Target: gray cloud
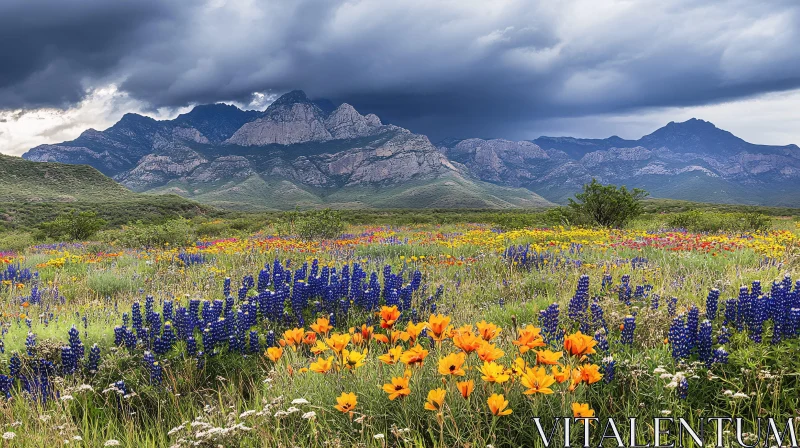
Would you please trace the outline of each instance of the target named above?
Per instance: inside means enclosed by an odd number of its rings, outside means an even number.
[[[447,136],[499,136],[529,139],[528,129],[553,118],[625,113],[639,109],[703,105],[800,87],[800,3],[793,0],[754,2],[748,0],[688,1],[533,1],[387,2],[382,0],[342,1],[311,0],[226,2],[222,0],[157,2],[85,0],[63,19],[60,14],[75,8],[74,2],[13,0],[0,6],[0,38],[13,39],[20,45],[0,49],[1,60],[13,62],[0,68],[0,109],[69,105],[80,100],[88,88],[103,82],[119,82],[121,90],[154,108],[220,101],[251,102],[253,92],[272,94],[301,87],[312,96],[350,102],[363,112],[375,112],[385,120],[431,135],[434,139]]]

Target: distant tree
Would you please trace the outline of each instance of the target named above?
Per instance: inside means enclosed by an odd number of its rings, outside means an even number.
[[[107,225],[107,221],[98,217],[96,213],[87,211],[78,213],[71,211],[70,213],[64,214],[51,221],[40,224],[38,237],[60,240],[79,241],[88,239],[92,237],[100,230]]]
[[[331,239],[340,236],[347,224],[344,221],[340,212],[328,209],[301,212],[297,210],[283,213],[275,225],[279,235],[296,235],[305,240],[326,239]]]
[[[603,185],[594,178],[590,184],[585,184],[581,193],[576,194],[574,199],[569,199],[569,205],[576,213],[583,215],[599,226],[620,228],[642,213],[642,206],[641,201],[650,194],[644,190],[636,188],[629,190],[624,186],[620,187],[613,185]]]

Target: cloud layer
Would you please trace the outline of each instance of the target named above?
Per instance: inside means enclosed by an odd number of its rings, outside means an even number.
[[[145,109],[173,108],[216,101],[251,102],[254,92],[266,96],[300,87],[312,96],[350,102],[363,112],[374,112],[386,120],[438,138],[449,136],[531,138],[532,129],[544,129],[556,119],[581,124],[581,117],[618,115],[629,116],[635,111],[701,106],[800,88],[800,4],[794,0],[759,2],[741,0],[695,1],[615,0],[529,1],[521,0],[471,1],[297,0],[293,1],[151,0],[75,0],[7,0],[0,3],[0,40],[12,44],[0,46],[0,110],[13,111],[51,107],[65,109],[78,105],[99,88],[117,84],[126,101],[135,101]]]

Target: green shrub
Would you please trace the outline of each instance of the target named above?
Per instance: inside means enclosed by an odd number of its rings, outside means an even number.
[[[138,223],[131,225],[123,226],[121,230],[114,232],[110,232],[103,235],[108,239],[107,241],[126,247],[134,248],[143,247],[155,247],[168,245],[177,246],[184,246],[193,244],[196,240],[196,235],[189,221],[185,219],[174,219],[161,224],[146,224]]]
[[[612,227],[621,228],[632,219],[640,215],[643,211],[641,202],[648,194],[645,190],[638,189],[628,190],[625,186],[619,187],[612,185],[602,185],[594,178],[590,184],[584,184],[582,192],[575,195],[575,199],[569,198],[569,205],[574,212],[588,219],[594,224],[606,227]]]
[[[106,271],[100,271],[90,274],[87,278],[87,285],[91,290],[104,297],[112,297],[118,293],[127,292],[132,292],[138,289],[140,285],[130,276],[126,276],[116,275],[115,273]]]
[[[228,222],[220,220],[201,222],[196,226],[195,231],[198,237],[219,237],[230,233],[231,227]]]
[[[97,216],[97,213],[89,211],[79,212],[71,211],[71,212],[60,216],[54,220],[40,224],[37,236],[41,239],[46,239],[76,241],[86,240],[92,237],[101,229],[107,225],[107,221]]]
[[[728,213],[693,210],[672,215],[667,221],[667,226],[686,229],[693,232],[749,231],[767,231],[771,226],[771,220],[768,216],[758,213]]]
[[[320,239],[329,239],[337,237],[344,231],[346,224],[343,219],[340,212],[329,209],[315,210],[303,212],[296,211],[284,213],[276,223],[276,230],[279,235],[296,235],[305,240]]]
[[[30,233],[13,231],[12,232],[0,233],[0,252],[6,251],[21,252],[34,244],[34,238]]]

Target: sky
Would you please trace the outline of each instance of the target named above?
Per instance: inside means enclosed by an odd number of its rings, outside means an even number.
[[[0,4],[0,146],[0,152],[17,155],[38,144],[72,140],[87,128],[106,129],[129,111],[163,119],[172,118],[198,104],[224,102],[252,109],[263,109],[281,93],[302,88],[310,97],[350,103],[363,113],[376,113],[383,120],[429,136],[433,142],[447,137],[530,139],[543,135],[638,138],[671,121],[682,121],[694,117],[705,119],[749,141],[766,144],[800,143],[800,1],[788,0],[761,2],[737,0],[511,0],[405,1],[365,0],[169,0],[3,0]]]

